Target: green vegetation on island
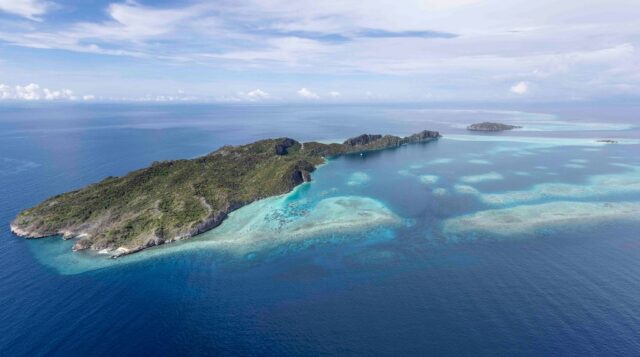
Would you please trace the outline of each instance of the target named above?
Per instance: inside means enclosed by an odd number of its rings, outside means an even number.
[[[472,131],[495,132],[503,131],[508,130],[519,129],[523,127],[518,126],[500,123],[490,122],[483,122],[479,123],[472,124],[467,127],[467,130]]]
[[[122,177],[110,177],[81,189],[52,197],[33,207],[23,211],[11,222],[11,230],[17,235],[29,238],[36,238],[61,235],[66,239],[76,238],[73,250],[91,249],[117,256],[128,254],[150,247],[190,237],[214,228],[222,222],[231,211],[257,200],[288,192],[298,185],[310,180],[310,173],[328,157],[396,147],[407,144],[431,141],[440,137],[439,132],[423,131],[404,138],[388,135],[362,135],[348,140],[341,144],[325,144],[316,142],[300,143],[290,138],[268,139],[241,146],[225,146],[207,155],[193,159],[155,162],[149,167],[134,171]]]

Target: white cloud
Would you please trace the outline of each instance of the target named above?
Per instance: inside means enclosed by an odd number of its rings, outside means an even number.
[[[515,84],[510,88],[510,90],[511,92],[519,95],[522,95],[528,92],[529,88],[528,83],[524,82],[519,82]]]
[[[248,50],[243,50],[231,51],[217,54],[211,53],[202,54],[201,57],[224,60],[254,62],[268,62],[269,64],[280,63],[291,65],[303,62],[303,58],[310,59],[316,58],[320,55],[330,53],[331,50],[329,46],[318,41],[314,40],[295,37],[283,37],[266,40],[259,48]]]
[[[341,93],[337,91],[331,91],[330,93],[329,91],[329,96],[333,98],[337,98],[341,96]]]
[[[13,87],[4,84],[0,84],[0,99],[5,100],[28,101],[41,101],[39,100],[53,101],[74,100],[78,99],[71,90],[67,89],[55,90],[51,90],[47,88],[42,88],[39,84],[31,83],[23,86],[21,85],[17,85]]]
[[[76,100],[77,98],[70,89],[66,89],[56,91],[55,90],[53,91],[46,88],[44,88],[43,91],[45,100]]]
[[[71,37],[79,39],[99,39],[105,41],[115,40],[136,41],[172,33],[176,27],[201,14],[202,6],[193,6],[181,8],[174,8],[158,9],[141,5],[134,1],[127,1],[123,3],[112,3],[107,9],[107,14],[112,20],[100,23],[79,23],[68,33]]]
[[[373,0],[364,2],[337,0],[252,0],[220,1],[192,0],[173,5],[148,1],[110,0],[111,4],[101,9],[103,19],[69,22],[70,15],[52,23],[20,21],[20,26],[3,26],[0,30],[0,42],[42,50],[46,60],[45,48],[96,54],[137,57],[114,71],[110,88],[133,87],[140,88],[133,98],[154,92],[173,93],[172,88],[197,88],[191,93],[210,93],[211,98],[230,95],[229,100],[247,101],[266,99],[260,92],[237,92],[239,88],[256,85],[236,75],[242,71],[266,79],[260,84],[274,90],[268,100],[284,100],[297,98],[319,99],[320,95],[310,91],[294,93],[297,78],[323,75],[314,85],[320,88],[339,88],[345,93],[339,96],[323,90],[322,99],[360,100],[366,98],[365,89],[378,93],[374,98],[424,99],[419,93],[430,92],[432,100],[446,99],[571,98],[640,94],[640,23],[636,19],[640,4],[639,0],[537,0],[427,0],[403,0],[399,7],[396,0]],[[40,6],[54,2],[41,0],[0,0],[0,10],[39,20],[51,8]],[[207,74],[214,67],[223,85],[217,89],[192,82],[193,76],[180,76],[188,66],[188,72]],[[119,95],[116,88],[97,94],[102,98]],[[152,77],[168,66],[173,66],[162,79]],[[183,93],[160,96],[163,100],[183,98]],[[158,66],[156,71],[136,71],[140,66]],[[48,97],[57,98],[70,95],[52,90]],[[97,6],[92,3],[77,5],[78,11]],[[433,36],[433,32],[452,34],[444,37]],[[68,72],[77,71],[71,59]],[[514,77],[525,84],[516,83],[509,93]],[[48,95],[41,89],[39,94],[44,100]],[[39,96],[26,90],[26,97]],[[0,89],[0,98],[10,95]]]
[[[0,100],[7,100],[12,98],[13,97],[13,93],[12,89],[8,85],[2,84],[0,84]]]
[[[48,10],[52,8],[53,4],[52,2],[40,0],[0,0],[0,11],[6,12],[27,18],[36,21],[41,21],[40,16],[44,15]]]
[[[320,96],[316,93],[311,91],[306,88],[302,88],[298,91],[297,92],[298,96],[308,99],[320,99]]]
[[[86,101],[91,101],[96,99],[97,98],[93,95],[85,95],[81,98]]]
[[[261,90],[262,89],[255,89],[255,90],[248,92],[247,95],[251,100],[259,100],[266,99],[270,97],[269,93],[266,92]]]

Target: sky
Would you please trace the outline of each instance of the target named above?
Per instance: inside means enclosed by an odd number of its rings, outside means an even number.
[[[244,0],[134,1],[0,0],[0,101],[181,101],[269,103],[412,102],[482,101],[501,102],[636,100],[640,97],[640,0]]]

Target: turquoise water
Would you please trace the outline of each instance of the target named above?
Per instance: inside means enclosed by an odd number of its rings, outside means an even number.
[[[70,119],[47,118],[38,108],[14,109],[8,117],[26,116],[27,120],[2,121],[2,219],[7,222],[18,210],[52,194],[80,186],[110,174],[120,174],[156,159],[196,156],[224,144],[249,141],[256,137],[289,135],[324,140],[337,139],[364,132],[408,133],[418,128],[441,130],[446,137],[436,142],[332,159],[312,174],[313,181],[288,194],[259,201],[235,211],[220,227],[197,237],[112,261],[100,255],[71,253],[72,242],[56,238],[26,241],[2,231],[0,282],[4,293],[0,297],[0,350],[12,354],[259,354],[263,355],[336,354],[550,355],[637,354],[640,350],[640,240],[640,143],[633,112],[617,113],[615,125],[607,126],[606,118],[578,121],[581,110],[533,111],[461,110],[395,107],[266,108],[170,107],[84,107],[64,108]],[[458,129],[467,121],[486,118],[490,114],[537,129],[496,135],[466,135]],[[602,137],[622,138],[615,146],[595,142]],[[57,131],[42,130],[58,119]],[[245,115],[242,123],[229,119]]]

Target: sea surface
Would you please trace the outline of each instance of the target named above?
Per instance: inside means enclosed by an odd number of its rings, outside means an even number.
[[[0,356],[70,355],[434,355],[541,356],[640,355],[640,107],[627,104],[513,105],[422,105],[248,106],[113,104],[4,104],[0,108]],[[71,253],[72,242],[56,237],[27,241],[10,234],[9,221],[20,211],[52,195],[76,189],[110,175],[121,175],[159,160],[198,157],[223,145],[247,143],[263,138],[288,136],[300,140],[340,141],[363,133],[409,134],[423,129],[438,130],[445,136],[439,141],[329,160],[312,174],[312,181],[285,195],[266,199],[237,210],[219,227],[198,237],[113,260],[92,253]],[[469,135],[465,125],[486,120],[513,123],[524,128],[511,132]],[[597,143],[597,139],[616,138],[618,144]]]

